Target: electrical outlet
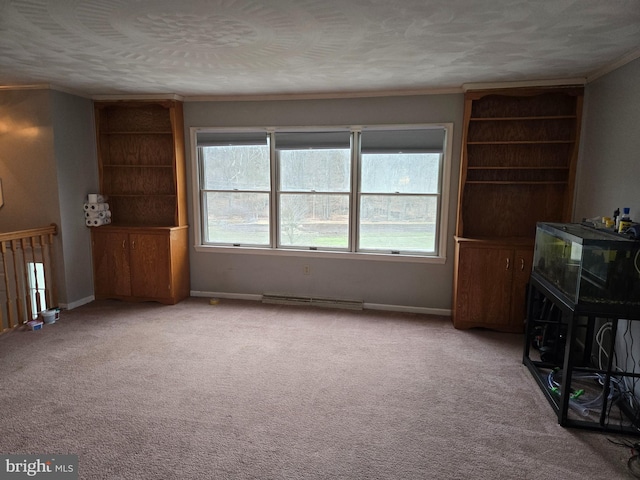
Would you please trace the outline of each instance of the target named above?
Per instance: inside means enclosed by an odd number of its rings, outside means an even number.
[[[303,268],[303,274],[306,275],[310,275],[311,272],[310,267],[309,265],[304,265]]]

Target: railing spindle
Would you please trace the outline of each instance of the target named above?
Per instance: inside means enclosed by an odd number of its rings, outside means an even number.
[[[29,284],[29,276],[27,254],[27,242],[28,238],[21,238],[22,252],[22,267],[24,279],[24,283],[25,299],[26,308],[27,320],[23,320],[23,323],[32,320],[33,318],[32,298],[30,293]]]
[[[47,227],[0,234],[0,250],[3,267],[7,319],[6,328],[3,317],[2,299],[0,299],[0,333],[7,330],[13,329],[29,321],[47,306],[55,306],[57,302],[57,288],[55,282],[55,273],[53,245],[53,237],[57,232],[56,224]],[[43,275],[38,278],[38,267],[41,263]],[[29,278],[32,270],[33,281]],[[33,269],[28,265],[33,262]],[[35,289],[33,296],[30,289]]]
[[[23,304],[23,300],[21,295],[22,289],[20,288],[19,273],[18,265],[21,265],[18,261],[17,251],[20,244],[20,242],[17,238],[11,241],[11,246],[13,262],[14,276],[14,284],[16,295],[15,299],[17,312],[18,321],[19,325],[25,322],[25,317]]]
[[[36,305],[35,306],[36,309],[34,313],[37,314],[43,310],[40,295],[39,285],[38,278],[38,269],[37,267],[38,263],[36,259],[36,251],[37,241],[36,241],[38,237],[33,236],[28,240],[30,240],[32,257],[34,286],[34,296]]]
[[[10,287],[9,278],[9,268],[8,263],[10,259],[7,255],[7,242],[3,241],[0,243],[0,247],[2,255],[3,269],[5,285],[6,295],[7,320],[8,328],[10,329],[17,325],[14,321],[14,317],[13,298]]]

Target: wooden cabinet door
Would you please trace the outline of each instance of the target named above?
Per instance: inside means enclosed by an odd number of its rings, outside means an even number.
[[[510,330],[516,332],[524,332],[524,324],[526,317],[526,310],[527,288],[532,268],[533,252],[531,249],[519,249],[515,251],[515,261],[513,267],[512,294],[511,295],[511,315]]]
[[[456,296],[456,314],[454,320],[454,326],[461,328],[480,327],[495,328],[509,323],[510,311],[511,283],[514,259],[512,249],[504,248],[478,248],[466,246],[461,246],[459,250],[458,265],[458,282]]]
[[[171,296],[171,276],[170,245],[169,234],[130,234],[131,275],[132,293],[133,297],[156,298],[165,298]]]
[[[129,237],[126,233],[95,230],[92,230],[95,292],[96,297],[115,296],[127,296],[131,295],[129,244]]]

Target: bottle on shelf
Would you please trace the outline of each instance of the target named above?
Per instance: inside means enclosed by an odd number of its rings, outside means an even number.
[[[630,216],[630,208],[628,207],[624,207],[623,212],[620,217],[618,229],[618,233],[624,233],[632,224],[632,222]]]

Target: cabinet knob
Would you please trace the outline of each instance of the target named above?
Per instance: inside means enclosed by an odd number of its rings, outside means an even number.
[[[125,249],[126,247],[126,240],[123,240],[122,244],[122,248]]]
[[[506,258],[506,270],[509,270],[510,268],[510,258]]]
[[[524,271],[525,267],[525,262],[524,258],[519,259],[521,260],[521,271]]]

